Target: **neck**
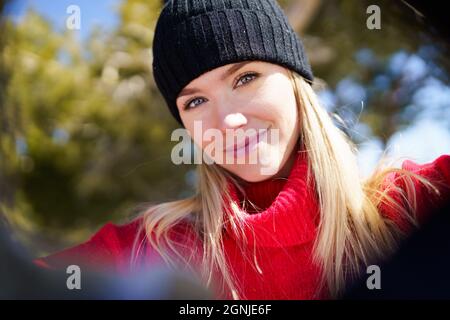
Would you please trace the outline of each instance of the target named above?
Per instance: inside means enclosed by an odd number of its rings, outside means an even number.
[[[272,179],[283,178],[288,178],[294,164],[296,160],[297,155],[297,151],[295,148],[291,153],[289,157],[286,162],[278,173],[271,177]]]
[[[306,155],[302,153],[296,153],[297,157],[288,178],[276,178],[250,184],[246,187],[237,189],[234,181],[228,181],[228,187],[232,200],[223,212],[228,215],[226,227],[227,232],[238,236],[235,229],[236,225],[232,222],[237,211],[229,206],[233,203],[241,208],[238,220],[245,220],[246,236],[250,238],[255,237],[256,227],[259,231],[257,237],[266,245],[273,246],[288,245],[294,243],[301,243],[311,238],[311,232],[314,228],[315,223],[319,221],[317,199],[307,183],[308,169],[308,160]]]
[[[244,195],[239,190],[238,194],[242,206],[245,207],[247,212],[254,213],[265,209],[270,206],[285,184],[289,177],[298,158],[299,154],[294,150],[290,155],[286,162],[276,175],[264,180],[256,182],[250,182],[240,179],[238,181],[239,185],[244,189]]]

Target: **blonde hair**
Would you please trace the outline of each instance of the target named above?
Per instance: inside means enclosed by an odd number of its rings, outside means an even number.
[[[365,180],[360,177],[356,156],[357,151],[355,145],[333,122],[329,114],[322,108],[314,91],[309,83],[295,72],[289,71],[296,100],[300,130],[300,141],[308,160],[307,184],[313,183],[318,201],[320,213],[320,221],[313,251],[314,262],[319,266],[322,273],[318,289],[325,288],[331,298],[337,298],[344,291],[346,284],[360,276],[363,267],[387,257],[394,252],[402,238],[407,234],[391,220],[381,214],[379,205],[384,204],[395,210],[414,226],[418,225],[415,213],[417,205],[414,184],[415,178],[438,194],[437,188],[427,179],[406,170],[385,166],[387,157],[383,156],[372,175]],[[231,292],[234,299],[246,299],[236,278],[227,262],[223,247],[223,229],[225,223],[230,223],[232,231],[242,240],[241,245],[245,244],[246,240],[243,232],[245,209],[241,210],[238,204],[233,202],[227,187],[227,179],[231,179],[238,189],[242,190],[237,182],[223,169],[217,165],[199,164],[197,168],[198,172],[198,183],[195,195],[186,199],[153,205],[143,210],[143,229],[149,242],[168,264],[175,267],[183,266],[199,273],[206,286],[215,288],[214,277],[215,272],[219,272],[223,281],[219,287],[223,294],[225,287]],[[185,221],[192,225],[202,244],[202,252],[199,270],[192,268],[192,262],[198,253],[193,250],[190,255],[181,254],[177,247],[183,245],[170,237],[168,232],[181,221]],[[133,251],[133,262],[139,255],[141,244],[136,242]],[[245,257],[257,271],[261,272],[254,257]],[[396,173],[397,179],[384,187],[388,175]],[[392,190],[401,197],[399,201],[392,197]],[[405,188],[398,187],[398,178],[404,183]],[[224,212],[227,203],[231,204],[229,212]],[[229,219],[233,215],[237,219]]]

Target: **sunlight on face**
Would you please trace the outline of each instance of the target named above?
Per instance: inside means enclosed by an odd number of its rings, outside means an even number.
[[[180,116],[194,143],[214,160],[232,156],[236,161],[227,162],[214,161],[219,165],[241,179],[251,182],[261,181],[272,177],[286,174],[286,167],[292,163],[293,152],[299,135],[298,115],[294,93],[288,70],[276,64],[258,61],[245,61],[237,63],[226,65],[205,73],[192,81],[181,91],[176,101]],[[202,130],[215,129],[222,135],[223,148],[215,148],[214,152],[210,152],[210,145],[214,140],[196,132],[193,127],[197,128],[200,121]],[[230,132],[235,132],[239,129],[249,132],[256,132],[255,138],[250,137],[246,140],[236,134],[236,140],[226,140]],[[255,151],[264,162],[241,161],[241,158],[249,159]],[[269,164],[272,170],[270,174],[263,168]]]

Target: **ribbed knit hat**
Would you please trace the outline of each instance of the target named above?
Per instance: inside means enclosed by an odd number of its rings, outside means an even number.
[[[182,89],[192,81],[204,73],[221,66],[246,60],[256,60],[268,62],[280,65],[295,71],[306,79],[313,80],[313,75],[301,41],[290,25],[284,12],[275,0],[167,0],[161,12],[156,26],[153,44],[153,75],[157,85],[168,105],[171,112],[178,122],[183,126],[176,104],[176,100]]]

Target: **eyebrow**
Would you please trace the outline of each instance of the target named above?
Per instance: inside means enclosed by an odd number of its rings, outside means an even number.
[[[224,80],[233,74],[246,65],[254,61],[242,61],[244,62],[237,63],[233,65],[225,71],[223,75],[221,76],[220,80]],[[180,97],[194,93],[201,90],[196,88],[185,88],[187,89],[183,89],[178,96],[179,97]]]

